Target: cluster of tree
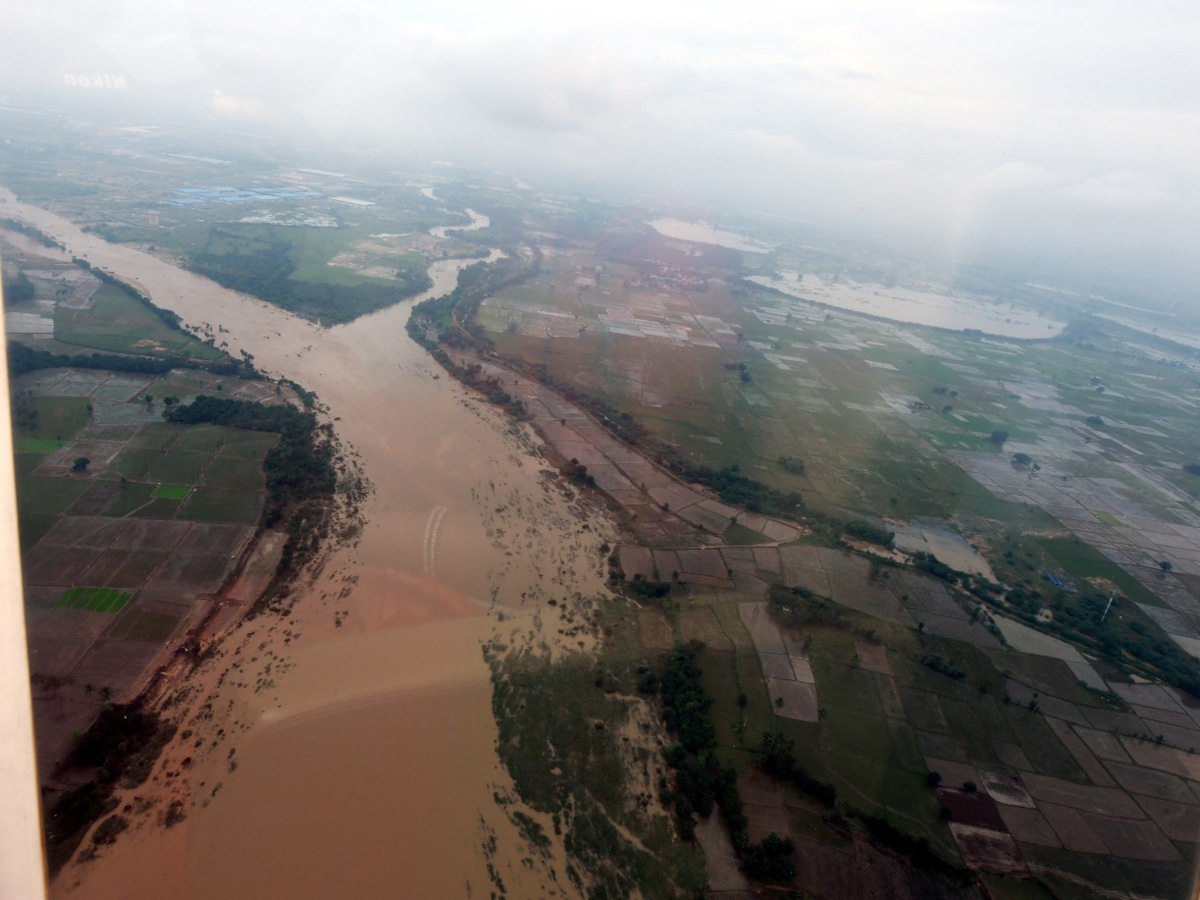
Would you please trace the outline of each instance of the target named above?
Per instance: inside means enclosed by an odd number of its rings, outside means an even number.
[[[1007,603],[1002,605],[997,598],[987,594],[976,596],[1032,626],[1078,645],[1087,651],[1102,656],[1122,670],[1129,668],[1131,663],[1145,674],[1163,681],[1200,698],[1200,666],[1152,623],[1147,624],[1132,616],[1103,615],[1111,596],[1097,592],[1069,594],[1059,590],[1049,599],[1038,591],[1015,588],[1003,596]],[[1045,607],[1054,614],[1048,621],[1041,621],[1036,616]]]
[[[1014,606],[1026,616],[1034,619],[1042,608],[1041,593],[1033,589],[1027,591],[1020,587],[1010,590],[1005,596],[1005,601]]]
[[[61,249],[65,249],[62,243],[46,234],[35,227],[18,220],[6,217],[0,219],[0,227],[15,231],[28,237],[46,247]]]
[[[889,549],[894,548],[894,532],[887,529],[882,526],[861,518],[856,518],[849,521],[845,527],[845,533],[851,537]]]
[[[738,372],[740,380],[744,383],[749,383],[752,379],[747,364],[743,362],[739,363],[731,363],[725,363],[723,367],[727,370]],[[738,338],[741,339],[740,333]]]
[[[10,375],[14,377],[38,369],[67,367],[87,369],[96,369],[144,374],[163,374],[174,368],[188,368],[204,370],[216,375],[231,377],[254,378],[260,377],[249,364],[229,358],[220,361],[202,362],[179,356],[166,358],[95,353],[87,354],[56,354],[12,340],[8,341],[8,363]]]
[[[763,733],[758,752],[759,763],[765,772],[778,779],[790,782],[825,805],[831,807],[835,804],[838,794],[834,786],[815,777],[797,763],[795,756],[795,740],[785,737],[781,732]]]
[[[955,680],[962,680],[966,678],[966,672],[954,665],[951,661],[944,659],[938,655],[931,654],[922,656],[921,663],[935,672]]]
[[[11,306],[32,300],[37,292],[33,283],[24,272],[19,271],[12,275],[5,273],[2,280],[3,301],[6,305]]]
[[[775,619],[789,626],[798,627],[806,625],[817,626],[848,627],[849,623],[845,609],[831,600],[801,586],[788,587],[780,585],[772,585],[768,593],[768,610]]]
[[[862,824],[875,842],[907,856],[914,864],[924,869],[959,881],[970,877],[968,872],[945,861],[934,851],[927,838],[912,836],[900,830],[884,817],[856,809],[838,801],[838,794],[834,786],[813,776],[797,763],[795,755],[795,741],[779,732],[764,733],[758,751],[758,761],[761,768],[773,777],[791,783],[826,806],[835,809],[837,818],[844,823],[843,810]],[[780,846],[774,845],[771,855],[777,860],[782,855]]]
[[[12,401],[11,411],[13,424],[17,429],[31,431],[36,429],[39,418],[39,411],[33,403],[32,392],[18,391]]]
[[[782,455],[777,459],[777,463],[786,471],[792,474],[801,475],[805,475],[805,464],[803,460],[792,456]]]
[[[857,817],[874,841],[908,857],[915,865],[923,869],[948,878],[953,882],[964,883],[973,877],[968,870],[948,862],[936,853],[927,838],[923,836],[916,837],[901,830],[884,816],[860,812]]]
[[[269,228],[246,232],[214,226],[204,248],[192,255],[188,263],[189,268],[229,288],[248,293],[300,315],[329,324],[347,322],[369,312],[387,307],[428,288],[432,283],[424,270],[417,266],[399,271],[390,283],[366,282],[354,285],[317,283],[294,279],[295,265],[291,257],[292,243],[281,238],[277,229]]]
[[[92,823],[116,807],[114,793],[117,787],[132,788],[144,782],[161,749],[174,734],[175,726],[164,721],[156,713],[137,704],[117,705],[106,703],[89,729],[77,739],[62,769],[93,769],[92,777],[63,794],[50,808],[45,817],[45,835],[48,866],[52,874],[69,859]]]
[[[781,838],[773,831],[760,844],[749,847],[742,856],[743,868],[746,873],[759,881],[781,883],[790,882],[798,874],[794,859],[795,843],[789,838]]]
[[[740,851],[749,846],[748,824],[736,786],[736,771],[720,761],[716,751],[716,732],[709,713],[712,703],[702,684],[702,671],[695,660],[705,646],[697,641],[692,641],[668,654],[659,685],[666,727],[677,740],[664,751],[666,761],[676,772],[676,786],[673,798],[679,832],[686,839],[691,839],[695,826],[694,814],[707,818],[718,805],[736,848]]]
[[[938,559],[934,554],[923,551],[918,551],[912,555],[913,566],[919,570],[926,572],[950,584],[957,584],[959,580],[959,574],[952,568]]]
[[[586,464],[580,463],[578,459],[573,457],[559,468],[559,472],[565,477],[580,484],[591,486],[595,484],[594,477],[588,473]]]
[[[628,584],[630,592],[637,598],[643,600],[659,600],[667,596],[670,591],[670,584],[665,582],[650,582],[638,575]]]

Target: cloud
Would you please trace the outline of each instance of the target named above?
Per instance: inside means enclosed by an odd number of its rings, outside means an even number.
[[[1085,180],[1065,187],[1059,192],[1060,196],[1069,202],[1088,211],[1123,214],[1141,214],[1161,210],[1171,202],[1171,196],[1158,178],[1144,173],[1126,171],[1106,174],[1100,177]]]
[[[621,0],[586,6],[536,0],[491,4],[444,0],[372,1],[347,6],[309,0],[114,0],[106,4],[61,0],[52,14],[31,0],[11,0],[0,48],[0,80],[26,78],[40,66],[56,78],[70,59],[123,67],[145,81],[193,80],[221,90],[231,113],[282,121],[301,115],[315,131],[340,144],[403,148],[433,156],[500,163],[529,177],[594,178],[692,202],[736,202],[773,212],[861,227],[985,237],[1009,247],[1037,232],[1054,247],[1121,245],[1116,236],[1134,229],[1185,257],[1198,233],[1200,118],[1199,6],[1178,0],[1133,5],[1117,0],[992,0],[988,2],[859,0],[748,9],[710,0],[680,5]]]

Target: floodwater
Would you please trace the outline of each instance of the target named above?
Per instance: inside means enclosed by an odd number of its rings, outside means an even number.
[[[894,531],[894,541],[897,548],[907,553],[927,552],[932,554],[945,564],[958,571],[981,575],[995,583],[996,577],[985,557],[961,535],[935,524],[914,522],[908,525],[889,525]]]
[[[479,213],[467,207],[464,211],[471,219],[471,223],[464,225],[437,226],[430,229],[430,235],[438,239],[446,239],[449,232],[460,231],[475,231],[490,227],[490,220],[488,216]],[[420,190],[421,194],[429,199],[441,202],[435,195],[433,187],[425,187]]]
[[[562,492],[546,485],[546,471],[500,414],[473,400],[403,333],[412,301],[328,330],[130,248],[111,244],[0,189],[0,214],[23,219],[66,243],[70,252],[133,282],[189,324],[221,326],[232,353],[250,352],[260,368],[313,389],[374,485],[359,543],[336,551],[285,622],[244,624],[214,666],[243,666],[199,673],[216,718],[201,716],[192,739],[168,747],[162,769],[184,766],[189,819],[171,830],[135,828],[95,862],[67,867],[54,884],[54,895],[93,898],[140,896],[215,898],[453,896],[488,895],[490,862],[514,895],[540,896],[541,876],[519,863],[519,836],[491,799],[507,782],[495,756],[488,675],[479,644],[501,628],[509,645],[529,641],[543,600],[603,594],[602,541],[614,539],[606,522],[583,516]],[[452,290],[459,271],[477,260],[442,260],[431,265],[432,297]],[[498,838],[492,859],[481,850],[489,834]]]
[[[268,713],[234,754],[239,764],[234,777],[215,771],[205,781],[226,784],[196,821],[189,879],[195,900],[244,898],[421,897],[486,895],[492,888],[475,870],[483,856],[484,835],[477,834],[476,823],[462,821],[462,810],[485,812],[491,804],[489,785],[508,781],[491,750],[494,734],[486,669],[477,648],[491,623],[475,617],[465,624],[444,622],[316,644],[295,654],[296,673],[283,688],[281,711]]]
[[[669,218],[659,218],[648,223],[657,231],[665,236],[697,243],[705,243],[745,252],[768,253],[772,248],[737,233],[717,229],[705,222],[690,222]]]
[[[849,282],[827,282],[812,274],[783,273],[781,277],[751,276],[747,280],[797,298],[900,322],[957,330],[974,329],[997,336],[1030,339],[1055,337],[1065,327],[1065,323],[1043,315],[1029,308],[981,297],[926,291],[896,286]]]

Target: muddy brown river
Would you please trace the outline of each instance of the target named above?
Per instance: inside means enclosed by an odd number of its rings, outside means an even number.
[[[286,620],[245,622],[224,644],[219,658],[195,676],[187,701],[194,704],[154,778],[136,792],[151,809],[95,861],[69,864],[51,887],[59,897],[330,898],[489,896],[491,871],[501,874],[510,896],[561,896],[543,872],[522,864],[522,841],[491,798],[512,787],[495,754],[488,674],[479,646],[497,632],[510,644],[555,639],[551,626],[540,634],[542,600],[603,593],[601,542],[613,536],[604,523],[585,524],[573,500],[545,482],[546,466],[528,453],[531,439],[457,386],[403,331],[414,300],[327,330],[131,248],[107,243],[53,214],[21,203],[0,188],[0,214],[24,220],[65,243],[71,253],[138,285],[158,304],[179,314],[186,324],[221,326],[232,353],[250,352],[260,370],[287,377],[316,392],[376,489],[364,507],[367,524],[357,546],[337,549]],[[466,261],[445,260],[430,266],[434,287],[420,298],[448,293]],[[168,830],[156,823],[171,798],[183,799],[188,819]]]

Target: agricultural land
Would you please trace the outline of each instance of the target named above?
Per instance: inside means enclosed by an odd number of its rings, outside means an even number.
[[[1187,894],[1196,860],[1200,734],[1200,507],[1195,463],[1197,383],[1192,353],[1018,285],[963,329],[937,328],[885,319],[886,302],[872,314],[851,314],[832,302],[837,292],[796,288],[851,283],[855,297],[961,299],[969,292],[866,283],[854,260],[737,252],[700,240],[680,240],[618,215],[588,234],[529,241],[522,274],[464,287],[449,301],[419,308],[409,329],[461,377],[536,426],[567,477],[601,489],[620,516],[627,538],[613,553],[613,572],[640,603],[637,636],[649,655],[690,644],[710,697],[717,756],[736,769],[748,826],[736,855],[761,861],[771,833],[788,838],[795,866],[774,873],[814,897],[928,894],[882,856],[863,868],[863,857],[889,848],[948,883],[969,870],[1001,896],[1092,896],[1099,889],[1167,897]],[[712,858],[734,858],[707,845],[710,883],[739,884],[736,871],[714,872]],[[536,208],[524,215],[550,231]]]
[[[200,628],[216,616],[248,611],[271,582],[287,548],[287,533],[261,530],[295,508],[302,492],[286,496],[267,484],[263,466],[281,440],[280,418],[304,420],[297,392],[262,379],[248,364],[230,359],[223,351],[187,332],[129,288],[15,231],[3,231],[17,496],[27,624],[40,767],[48,810],[79,780],[79,737],[112,703],[135,704],[156,676],[178,657],[198,654]],[[213,415],[188,415],[205,395],[246,413],[234,424],[217,424]],[[59,848],[50,834],[51,862]]]
[[[55,162],[20,157],[0,173],[22,198],[330,327],[419,292],[437,259],[503,257],[465,270],[454,293],[415,306],[407,330],[450,373],[511,416],[514,433],[532,427],[576,518],[617,523],[602,549],[613,597],[551,599],[540,611],[580,652],[543,655],[496,638],[486,643],[499,754],[517,796],[494,796],[539,859],[565,846],[576,893],[673,897],[702,887],[730,896],[1075,898],[1188,896],[1200,845],[1200,390],[1195,349],[1128,322],[1124,296],[1107,298],[980,266],[946,267],[883,247],[851,246],[802,227],[733,214],[712,226],[694,211],[535,189],[492,172],[307,169],[228,151],[189,158],[147,142],[138,166],[88,167],[89,150],[67,147]],[[43,710],[96,708],[93,691],[127,692],[165,639],[185,634],[202,600],[218,594],[269,502],[264,460],[280,433],[162,419],[167,404],[237,417],[212,397],[280,404],[293,397],[221,355],[221,332],[186,335],[158,318],[130,325],[138,300],[110,283],[15,231],[5,260],[27,255],[6,277],[22,300],[6,310],[31,368],[13,382],[31,644]],[[78,353],[134,354],[170,371],[136,372],[79,367]],[[425,542],[435,539],[444,508],[427,519]],[[75,178],[54,179],[51,168],[75,165]],[[119,148],[142,138],[108,135]]]

